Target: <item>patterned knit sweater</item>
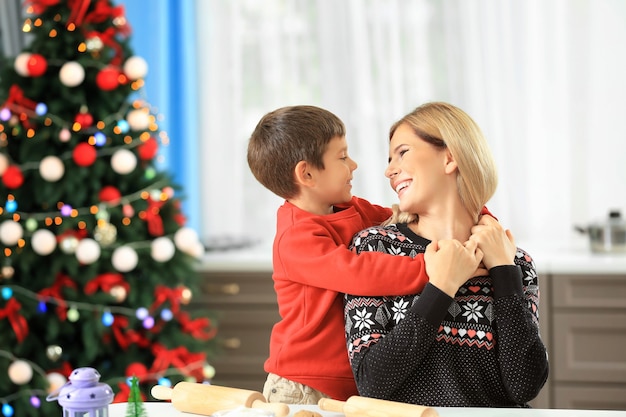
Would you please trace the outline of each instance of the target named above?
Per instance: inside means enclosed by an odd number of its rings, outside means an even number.
[[[459,290],[453,299],[429,283],[420,294],[389,297],[367,297],[349,294],[345,296],[345,320],[349,357],[360,395],[370,397],[433,406],[529,407],[527,402],[535,398],[547,379],[549,369],[546,349],[539,335],[538,319],[539,287],[534,262],[525,251],[518,249],[514,266],[499,266],[491,269],[488,276],[470,278]],[[373,251],[412,257],[423,252],[430,241],[412,232],[405,223],[383,227],[373,227],[356,235],[352,247],[357,253]]]

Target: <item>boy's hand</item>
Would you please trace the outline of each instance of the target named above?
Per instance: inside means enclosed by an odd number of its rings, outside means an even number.
[[[477,246],[483,251],[483,263],[487,269],[502,265],[514,265],[514,260],[517,249],[512,233],[508,230],[503,229],[500,223],[491,216],[486,215],[481,217],[477,225],[473,226],[471,230],[472,234],[470,240],[476,242]]]
[[[468,279],[474,275],[483,257],[482,251],[477,245],[475,241],[469,240],[464,244],[456,240],[441,240],[431,242],[427,247],[424,256],[426,266],[426,270],[432,284],[450,296],[454,297],[460,286],[464,284]]]

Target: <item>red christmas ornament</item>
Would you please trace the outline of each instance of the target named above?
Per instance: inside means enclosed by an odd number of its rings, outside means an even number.
[[[7,167],[2,177],[2,181],[5,186],[10,189],[16,189],[22,186],[24,179],[23,173],[19,167],[15,165],[10,165],[12,166]]]
[[[85,129],[91,127],[93,123],[93,117],[90,113],[86,112],[80,112],[82,113],[78,113],[75,117],[74,122],[80,124],[81,128],[81,129]]]
[[[27,70],[29,75],[33,77],[37,77],[42,76],[46,72],[47,68],[47,61],[42,55],[38,54],[31,54],[26,64]]]
[[[119,77],[121,73],[120,70],[111,66],[109,66],[99,71],[96,77],[96,84],[100,89],[105,91],[109,91],[113,90],[119,86]]]
[[[97,157],[97,152],[95,148],[91,145],[87,143],[83,142],[78,144],[73,151],[73,159],[75,163],[79,166],[86,167],[92,165],[95,161]]]
[[[126,376],[129,377],[135,376],[140,380],[144,379],[146,376],[148,372],[147,367],[143,364],[138,362],[134,362],[134,363],[129,364],[126,369]]]
[[[116,204],[121,200],[121,194],[119,190],[113,186],[105,186],[100,190],[99,197],[100,201],[107,203]]]
[[[156,155],[158,151],[158,142],[154,137],[150,137],[150,138],[141,144],[138,148],[138,152],[140,159],[145,160],[152,160]]]

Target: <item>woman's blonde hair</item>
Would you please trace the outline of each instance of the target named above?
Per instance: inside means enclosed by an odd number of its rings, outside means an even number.
[[[389,135],[390,141],[398,126],[405,124],[411,127],[417,136],[421,139],[439,148],[447,148],[457,163],[457,187],[460,198],[467,211],[477,220],[482,208],[493,195],[497,186],[497,171],[494,159],[480,128],[472,118],[462,110],[450,104],[442,102],[432,102],[421,105],[392,125]],[[417,214],[400,212],[397,205],[393,205],[393,216],[384,223],[410,223],[418,220]]]

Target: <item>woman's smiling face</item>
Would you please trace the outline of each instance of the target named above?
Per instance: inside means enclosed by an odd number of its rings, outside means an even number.
[[[390,141],[389,152],[389,164],[384,174],[389,178],[392,189],[398,194],[400,210],[418,214],[432,205],[436,196],[440,195],[446,175],[446,170],[447,153],[445,148],[438,148],[420,138],[408,124],[404,123],[396,128]]]

